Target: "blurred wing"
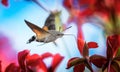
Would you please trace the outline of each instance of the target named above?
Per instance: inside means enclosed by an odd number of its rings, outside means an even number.
[[[56,31],[58,31],[62,32],[63,31],[63,27],[62,22],[60,17],[61,15],[61,11],[57,11],[53,14],[55,14],[55,25]]]
[[[45,24],[43,28],[43,29],[47,31],[48,30],[56,30],[55,25],[55,16],[52,12],[48,17],[45,22]]]
[[[37,38],[41,39],[47,37],[45,36],[49,35],[49,32],[46,31],[36,25],[33,24],[26,20],[25,19],[25,23],[32,29],[32,31],[36,33]]]
[[[61,11],[53,11],[55,12],[51,12],[47,19],[46,18],[45,24],[43,28],[43,29],[47,31],[47,30],[51,30],[62,31],[63,30],[61,21],[60,16],[61,15]]]

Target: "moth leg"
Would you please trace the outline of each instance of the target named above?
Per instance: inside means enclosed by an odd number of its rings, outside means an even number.
[[[55,46],[58,46],[56,42],[54,40],[53,43]]]
[[[27,44],[33,42],[36,38],[37,37],[33,36],[28,40]]]
[[[47,40],[50,38],[46,37],[44,40],[44,43],[47,43]]]

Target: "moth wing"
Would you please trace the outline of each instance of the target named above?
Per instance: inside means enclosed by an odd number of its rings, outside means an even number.
[[[50,14],[47,19],[46,18],[45,25],[44,24],[43,29],[47,31],[48,30],[56,30],[55,25],[55,14],[51,13]]]
[[[47,19],[46,18],[45,24],[43,28],[43,29],[48,30],[52,30],[61,31],[59,32],[63,31],[64,26],[63,25],[61,21],[60,15],[61,17],[61,11],[54,11],[52,12],[51,12]]]
[[[34,24],[26,20],[25,21],[25,22],[31,29],[34,33],[36,33],[37,38],[41,39],[47,37],[45,36],[49,35],[49,32],[48,32]]]

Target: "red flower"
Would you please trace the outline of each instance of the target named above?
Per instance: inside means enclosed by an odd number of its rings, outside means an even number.
[[[53,57],[52,63],[50,68],[47,70],[50,72],[55,72],[55,70],[63,59],[64,58],[59,55],[61,54],[55,54]]]
[[[119,5],[120,1],[120,0],[111,0],[113,1],[109,0],[64,0],[63,3],[64,7],[71,13],[74,9],[74,11],[77,10],[81,13],[77,14],[78,15],[82,17],[83,16],[84,17],[89,16],[93,14],[96,14],[97,12],[98,15],[103,14],[103,15],[107,15],[111,12],[111,8],[113,11],[114,9],[116,13],[120,13],[120,3]]]
[[[8,72],[54,72],[57,67],[63,59],[63,57],[59,54],[52,55],[51,53],[45,53],[40,56],[41,55],[36,54],[30,55],[28,50],[25,50],[18,53],[18,62],[19,66],[15,65],[17,64],[12,63],[7,67],[5,71]],[[52,57],[53,59],[51,63],[51,65],[48,69],[47,67],[43,60],[46,58],[49,58],[47,57]]]
[[[80,8],[78,2],[79,4],[79,0],[64,0],[63,3],[64,7],[67,9],[70,14],[70,15],[66,24],[68,25],[69,24],[72,22],[74,22],[76,24],[78,32],[77,35],[78,33],[78,38],[80,36],[83,40],[83,37],[84,39],[81,27],[84,20],[85,19],[81,17],[80,12],[81,14]],[[82,18],[82,19],[81,20],[81,18]]]
[[[85,42],[81,39],[79,37],[77,40],[78,49],[81,55],[83,55],[83,54],[84,50],[83,52]],[[88,48],[97,48],[98,46],[96,42],[88,42],[87,44]]]
[[[107,41],[107,47],[109,47],[109,43],[112,45],[110,45],[112,49],[111,49],[113,53],[112,56],[115,57],[118,50],[120,46],[120,35],[110,35],[112,36],[108,36]]]
[[[94,55],[90,57],[91,62],[95,65],[100,68],[102,68],[102,72],[103,71],[107,68],[107,72],[115,72],[119,71],[120,67],[119,68],[119,63],[116,61],[120,61],[120,57],[119,50],[118,50],[120,46],[120,38],[119,40],[120,36],[118,35],[112,35],[114,36],[109,36],[107,39],[107,49],[106,53],[107,55],[106,56],[108,57],[104,57],[99,55]]]
[[[4,72],[5,69],[8,64],[12,62],[16,62],[17,61],[16,54],[16,53],[12,46],[10,42],[11,42],[8,37],[7,38],[4,34],[0,33],[0,58],[2,69],[1,71]]]
[[[119,21],[118,16],[120,16],[120,0],[111,0],[113,1],[109,0],[64,0],[63,3],[64,7],[67,9],[70,14],[70,16],[68,20],[68,24],[70,24],[70,22],[75,22],[78,28],[78,34],[82,35],[80,34],[82,34],[81,27],[84,21],[85,22],[87,21],[91,22],[95,22],[92,24],[96,24],[101,27],[104,28],[104,29],[107,35],[108,34],[119,34],[120,30]]]
[[[6,72],[21,72],[20,67],[15,64],[16,63],[12,63],[8,65],[5,71]]]
[[[67,68],[68,69],[73,66],[74,66],[74,72],[84,72],[85,68],[85,66],[92,72],[93,72],[93,68],[92,70],[90,59],[89,56],[89,48],[94,48],[98,47],[97,43],[93,42],[85,43],[83,40],[79,39],[78,40],[77,44],[78,42],[78,48],[80,52],[83,57],[83,58],[76,57],[72,58],[68,61]]]
[[[1,2],[4,6],[8,6],[8,0],[1,0]]]

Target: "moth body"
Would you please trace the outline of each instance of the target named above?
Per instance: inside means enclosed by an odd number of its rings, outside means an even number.
[[[53,42],[55,43],[55,40],[62,37],[64,34],[62,32],[58,31],[57,31],[55,23],[55,15],[56,17],[57,13],[52,13],[51,11],[51,13],[46,20],[44,26],[42,28],[26,20],[25,21],[25,22],[28,26],[36,35],[37,36],[32,36],[27,43],[30,43],[34,41],[46,43]]]

